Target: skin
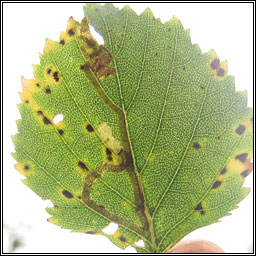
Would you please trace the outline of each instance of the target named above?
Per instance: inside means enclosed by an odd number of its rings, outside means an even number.
[[[202,240],[195,240],[193,241],[183,241],[179,243],[168,251],[167,253],[224,253],[224,251],[219,247],[215,244],[211,242]]]

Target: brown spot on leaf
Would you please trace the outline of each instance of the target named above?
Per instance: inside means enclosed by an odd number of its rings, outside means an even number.
[[[63,190],[62,193],[65,197],[70,199],[74,197],[73,196],[69,191],[65,190]]]
[[[110,29],[106,31],[109,33],[112,33],[113,31],[114,30]]]
[[[195,207],[195,210],[202,210],[203,208],[201,202]]]
[[[220,68],[217,70],[217,76],[222,77],[223,77],[225,73],[224,69]]]
[[[122,46],[118,44],[117,46],[120,50],[121,47]]]
[[[61,129],[59,129],[58,132],[60,135],[63,135],[64,131]]]
[[[244,132],[246,128],[245,126],[240,124],[235,131],[238,135],[242,135]]]
[[[48,125],[52,123],[51,122],[48,118],[44,116],[43,120],[44,124]]]
[[[87,166],[81,161],[79,161],[78,164],[79,167],[85,170],[88,170]]]
[[[70,29],[68,32],[69,36],[72,36],[76,33],[72,30],[74,29]]]
[[[218,180],[217,181],[216,180],[212,186],[212,189],[214,189],[218,188],[221,184],[222,182]]]
[[[215,58],[211,63],[210,65],[212,69],[217,69],[219,67],[220,61],[218,58]]]
[[[236,156],[235,159],[239,160],[243,163],[247,162],[246,161],[246,159],[248,155],[248,153],[243,153],[241,154]]]
[[[126,242],[126,238],[124,236],[120,236],[119,239],[120,241],[125,242]]]
[[[96,46],[96,44],[94,40],[92,39],[85,38],[86,44],[87,42],[88,47],[92,48]]]
[[[63,41],[62,39],[60,42],[61,45],[64,45],[65,43],[64,39]]]
[[[228,170],[224,167],[220,173],[222,175],[226,173],[227,171]]]
[[[93,132],[95,130],[93,128],[89,123],[86,127],[86,128],[88,132]]]
[[[193,144],[193,148],[198,149],[202,148],[201,147],[199,143],[196,142]]]
[[[124,33],[121,33],[121,37],[124,38]]]

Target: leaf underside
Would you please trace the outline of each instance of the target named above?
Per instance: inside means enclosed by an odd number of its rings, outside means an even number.
[[[22,79],[23,90],[20,94],[22,102],[18,106],[22,119],[17,121],[19,133],[13,136],[16,151],[12,156],[17,160],[16,169],[27,177],[23,182],[42,198],[51,200],[55,207],[46,209],[51,216],[49,221],[64,228],[83,233],[104,235],[121,248],[131,245],[139,252],[165,252],[191,231],[218,221],[222,217],[228,215],[248,193],[249,189],[243,187],[244,179],[252,170],[252,109],[247,107],[247,92],[235,92],[234,77],[227,75],[227,62],[221,62],[213,50],[203,54],[197,45],[191,43],[189,30],[184,30],[179,20],[175,17],[163,24],[147,9],[139,16],[127,6],[120,10],[111,5],[85,4],[85,17],[80,24],[71,17],[65,32],[61,32],[59,43],[46,39],[44,52],[40,57],[40,65],[34,65],[34,79]],[[88,20],[103,37],[106,44],[100,46],[90,33]],[[118,223],[118,230],[109,236],[101,230],[111,223]],[[59,113],[65,118],[57,124],[53,118]],[[146,246],[139,246],[134,243],[142,239]]]

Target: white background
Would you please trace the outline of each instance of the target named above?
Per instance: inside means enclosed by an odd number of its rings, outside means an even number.
[[[51,204],[47,201],[43,201],[21,182],[22,176],[12,167],[15,163],[10,154],[15,150],[10,137],[17,132],[15,120],[20,118],[16,105],[20,100],[18,94],[21,89],[20,77],[33,78],[32,65],[39,63],[39,52],[43,51],[45,38],[59,40],[59,32],[65,30],[67,19],[72,16],[79,21],[83,18],[83,3],[73,4],[24,4],[4,4],[4,130],[4,222],[5,226],[4,237],[4,251],[8,251],[8,242],[12,228],[23,241],[25,245],[19,248],[17,252],[31,253],[58,252],[82,253],[97,252],[123,252],[104,237],[73,233],[47,222],[48,215],[43,208]],[[253,83],[253,41],[252,26],[253,22],[252,9],[252,4],[226,4],[220,3],[196,4],[186,3],[174,4],[170,3],[162,4],[154,4],[150,3],[140,4],[131,3],[130,6],[139,14],[147,7],[151,8],[156,17],[160,17],[161,21],[165,22],[175,15],[180,19],[184,27],[191,29],[192,43],[198,43],[204,53],[213,47],[222,61],[227,59],[229,63],[229,74],[235,75],[237,90],[248,90],[248,105],[252,107]],[[226,252],[235,253],[251,252],[253,235],[252,221],[253,217],[252,193],[239,205],[239,209],[232,212],[232,217],[223,217],[222,222],[195,231],[188,235],[185,239],[206,239],[216,243]],[[245,186],[252,188],[252,174],[246,179]],[[134,248],[129,248],[125,251],[133,252]],[[122,8],[125,4],[114,4]]]

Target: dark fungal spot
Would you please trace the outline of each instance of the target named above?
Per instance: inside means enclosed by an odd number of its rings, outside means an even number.
[[[25,103],[29,103],[29,100],[26,100]]]
[[[70,29],[68,32],[69,36],[72,36],[76,33],[72,30],[74,29]]]
[[[205,211],[203,210],[201,211],[200,212],[201,215],[205,215]]]
[[[107,155],[111,155],[112,153],[110,149],[108,148],[106,148],[106,153]]]
[[[45,91],[48,95],[49,94],[51,93],[51,89],[50,88],[46,88]]]
[[[123,26],[121,27],[124,29],[127,27]]]
[[[171,28],[168,28],[168,32],[172,31],[171,30]]]
[[[44,113],[40,110],[39,110],[36,112],[40,115],[42,115]]]
[[[114,159],[110,156],[107,157],[108,161],[112,161]]]
[[[81,199],[81,196],[78,196],[78,199]]]
[[[44,116],[43,122],[45,122],[43,123],[47,125],[51,124],[51,122],[48,118]]]
[[[88,132],[93,132],[95,130],[93,128],[89,123],[86,127],[86,128]]]
[[[200,89],[204,90],[206,88],[204,86],[200,86]]]
[[[220,136],[217,136],[217,140],[220,140]]]
[[[212,189],[215,189],[219,187],[220,186],[222,182],[217,180],[217,182],[216,180],[212,186]]]
[[[217,76],[222,77],[223,77],[225,73],[224,69],[220,68],[219,70],[218,68],[217,75]]]
[[[91,173],[92,177],[96,178],[100,178],[102,176],[100,174],[94,171],[94,172]]]
[[[216,58],[210,63],[212,64],[210,64],[212,69],[217,69],[220,63],[220,60],[217,58]]]
[[[65,43],[64,39],[63,41],[62,39],[60,42],[61,45],[64,45]]]
[[[102,205],[99,205],[99,208],[104,209],[106,208]]]
[[[65,197],[71,199],[69,198],[73,198],[73,196],[69,191],[65,190],[63,190],[62,193]]]
[[[88,231],[84,233],[88,234],[95,234],[97,232],[91,231]]]
[[[81,65],[80,68],[82,70],[84,70],[85,66],[83,65]]]
[[[51,73],[51,69],[48,69],[47,72],[49,75]]]
[[[244,170],[240,175],[245,178],[246,177],[249,175],[250,171],[247,169],[248,170]]]
[[[158,53],[155,53],[155,56],[158,56]]]
[[[110,29],[106,32],[111,33],[114,31],[111,29]]]
[[[96,46],[96,44],[94,40],[93,39],[89,39],[87,38],[85,39],[88,46],[88,47],[92,48]]]
[[[186,66],[184,65],[182,69],[184,70],[182,71],[186,71]]]
[[[121,45],[117,45],[117,46],[120,50],[121,46]]]
[[[202,210],[203,208],[201,202],[195,207],[195,210]]]
[[[57,71],[53,73],[53,77],[57,83],[59,81],[58,72]]]
[[[37,82],[36,85],[39,89],[40,85],[39,82],[38,84]]]
[[[56,205],[54,205],[54,208],[58,208],[58,206]]]
[[[243,153],[239,155],[237,155],[235,159],[240,160],[243,164],[245,162],[248,155],[248,153]]]
[[[31,168],[27,165],[25,165],[24,168],[24,170],[29,170]]]
[[[193,145],[194,148],[196,149],[200,149],[201,147],[199,143],[195,142]]]
[[[124,236],[120,236],[119,239],[120,241],[125,242],[126,242],[126,238]]]
[[[64,131],[61,129],[59,129],[58,132],[60,135],[63,135]]]
[[[57,83],[59,81],[59,77],[54,77],[54,79]]]
[[[79,161],[78,164],[79,167],[85,170],[88,170],[87,166],[81,161]]]
[[[222,175],[226,173],[227,171],[228,170],[224,167],[220,173]]]
[[[242,135],[244,132],[246,128],[245,127],[245,126],[240,124],[235,131],[238,135]]]

